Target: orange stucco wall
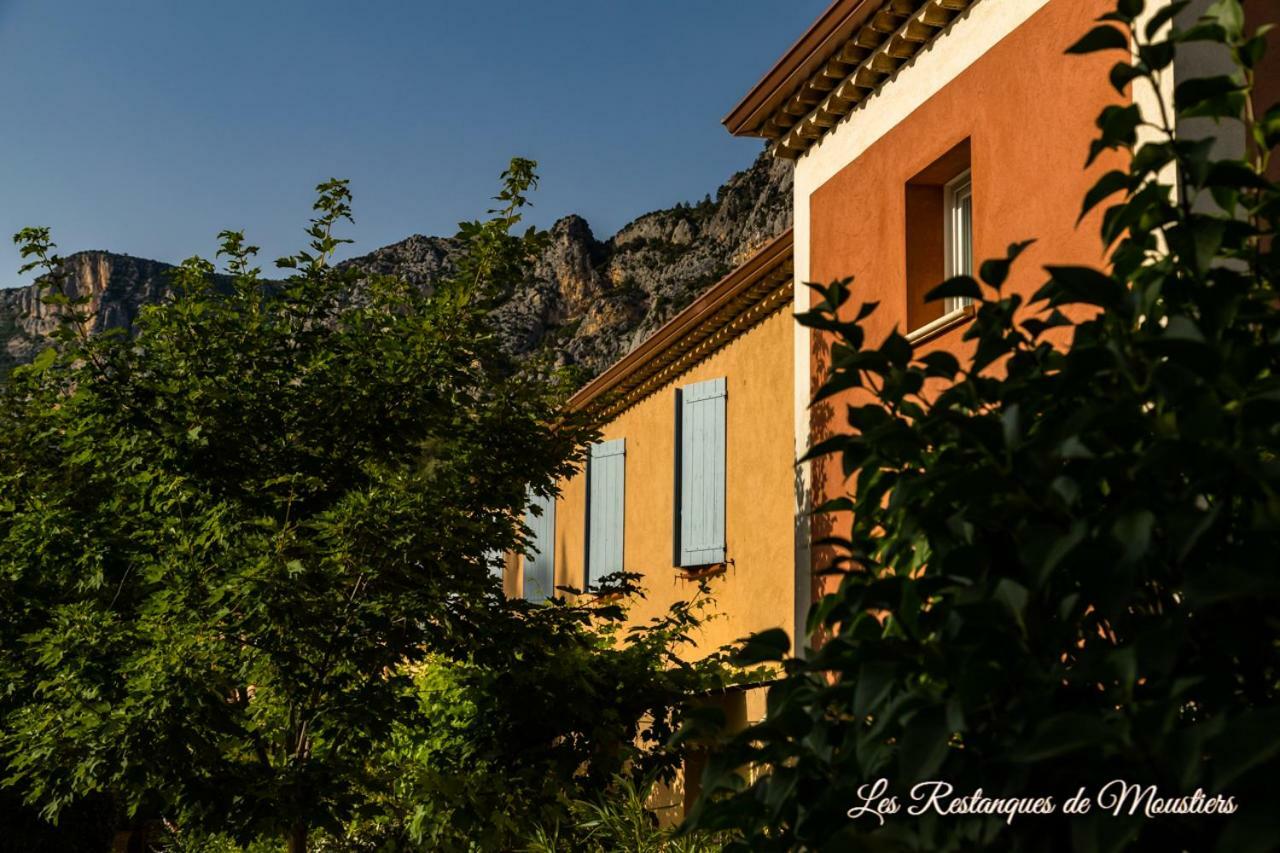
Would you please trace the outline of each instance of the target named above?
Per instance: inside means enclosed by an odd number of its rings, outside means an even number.
[[[894,328],[908,332],[906,183],[964,140],[969,140],[973,198],[975,268],[985,258],[1003,256],[1009,243],[1034,237],[1038,241],[1017,263],[1005,289],[1029,294],[1043,283],[1043,264],[1101,264],[1104,260],[1097,215],[1075,224],[1085,192],[1102,172],[1119,164],[1115,157],[1106,157],[1087,172],[1083,168],[1099,111],[1120,99],[1107,80],[1107,71],[1121,56],[1116,52],[1081,57],[1064,56],[1064,49],[1090,28],[1094,19],[1113,5],[1111,0],[1051,0],[810,196],[810,274],[815,282],[855,276],[854,302],[879,301],[882,307],[866,323],[869,343],[878,342]],[[846,491],[837,458],[830,458],[813,470],[816,500]],[[828,434],[841,404],[837,401],[813,411],[811,436],[814,441]],[[815,335],[812,383],[818,383],[825,369],[827,340]],[[961,353],[960,328],[923,346],[922,351],[942,347]],[[814,530],[815,539],[829,532],[820,519]],[[815,551],[814,566],[824,565],[828,555]],[[857,114],[849,130],[856,132]]]
[[[673,543],[675,439],[675,388],[716,377],[726,377],[726,557],[731,563],[723,573],[710,577],[717,615],[698,636],[693,654],[706,653],[758,630],[790,626],[793,603],[793,558],[795,484],[793,426],[793,320],[789,311],[779,311],[733,340],[653,394],[649,395],[602,427],[602,440],[626,438],[624,568],[642,575],[647,599],[636,603],[630,617],[638,624],[664,612],[672,603],[694,596],[698,587],[673,565]],[[562,493],[556,508],[555,571],[557,584],[582,588],[584,570],[586,477],[580,474],[562,483]]]

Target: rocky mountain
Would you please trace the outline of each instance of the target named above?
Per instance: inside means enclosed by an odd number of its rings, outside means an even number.
[[[750,168],[731,177],[713,198],[643,215],[606,240],[598,240],[584,218],[569,215],[552,226],[550,240],[529,278],[497,311],[506,348],[517,355],[549,350],[558,364],[579,366],[585,377],[593,376],[629,351],[710,285],[791,224],[791,164],[762,155]],[[69,286],[78,294],[90,294],[97,328],[130,327],[140,307],[164,296],[169,264],[100,251],[90,251],[68,256]],[[32,286],[0,290],[0,377],[13,365],[27,361],[43,346],[56,322]],[[401,275],[424,287],[451,271],[458,248],[454,239],[416,235],[345,262],[364,271]]]
[[[68,292],[73,296],[90,295],[94,329],[131,327],[141,305],[160,300],[166,291],[170,264],[102,251],[83,251],[65,258]],[[0,289],[0,379],[15,365],[28,361],[47,344],[48,336],[57,326],[56,314],[40,299],[37,284],[24,287]]]

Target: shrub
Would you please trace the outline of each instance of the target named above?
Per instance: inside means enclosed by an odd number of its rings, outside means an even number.
[[[787,677],[769,693],[767,720],[746,732],[721,756],[692,827],[744,830],[743,849],[1080,850],[1268,850],[1280,835],[1280,815],[1271,807],[1280,746],[1280,573],[1280,317],[1274,248],[1280,190],[1268,177],[1269,154],[1280,139],[1280,106],[1254,105],[1254,71],[1265,47],[1262,31],[1246,32],[1240,2],[1219,0],[1194,27],[1155,39],[1159,25],[1185,4],[1172,4],[1146,29],[1134,25],[1143,3],[1125,0],[1073,50],[1123,49],[1111,78],[1118,88],[1153,85],[1187,42],[1211,41],[1237,62],[1233,75],[1180,81],[1173,95],[1179,116],[1244,124],[1249,152],[1223,157],[1213,141],[1173,133],[1174,116],[1143,116],[1136,104],[1106,108],[1091,156],[1117,147],[1133,154],[1127,171],[1109,171],[1088,194],[1084,211],[1106,203],[1101,236],[1111,251],[1109,270],[1056,267],[1030,302],[1000,289],[1023,244],[981,266],[981,284],[965,276],[943,283],[931,296],[970,296],[980,304],[965,337],[977,347],[970,364],[942,351],[920,356],[900,334],[868,346],[860,322],[875,306],[852,307],[849,281],[818,288],[819,305],[798,320],[832,337],[832,368],[816,397],[848,400],[847,428],[811,449],[811,457],[837,456],[853,492],[819,508],[843,519],[830,571],[841,579],[839,590],[816,603],[808,625],[827,637],[808,659],[786,660]],[[1064,816],[1061,806],[1082,787],[1093,794],[1113,779],[1157,787],[1161,797],[1231,795],[1236,814],[1113,814],[1099,801],[1087,815]],[[906,814],[912,784],[943,779],[962,795],[980,788],[990,797],[1053,796],[1059,810],[1048,816]],[[904,811],[879,819],[845,815],[880,777]],[[754,638],[743,650],[744,661],[781,659],[786,638],[773,632]],[[749,786],[733,771],[746,762],[768,769]],[[1073,333],[1065,348],[1046,340],[1054,328]],[[1137,127],[1157,129],[1157,138],[1139,144]],[[1167,168],[1177,174],[1177,188],[1161,182]]]
[[[13,373],[0,395],[0,778],[49,818],[83,797],[110,792],[133,815],[166,818],[192,832],[205,827],[244,841],[273,833],[301,851],[312,828],[335,828],[355,812],[366,784],[367,758],[413,706],[406,666],[437,653],[462,659],[539,623],[522,603],[506,603],[492,577],[492,549],[521,549],[527,532],[517,523],[530,490],[546,495],[575,467],[592,432],[557,410],[565,390],[554,382],[528,382],[498,348],[486,305],[526,269],[539,235],[512,236],[524,195],[536,181],[529,161],[515,160],[505,176],[499,211],[488,222],[464,224],[458,276],[425,292],[400,279],[333,267],[337,227],[351,216],[349,190],[341,180],[321,184],[307,249],[279,263],[293,273],[285,283],[264,283],[241,233],[222,234],[230,281],[216,287],[209,262],[193,258],[178,269],[172,299],[141,311],[135,339],[116,332],[90,336],[88,305],[59,288],[61,268],[45,228],[20,233],[24,256],[47,267],[47,303],[64,318],[57,345]]]
[[[682,757],[667,745],[680,722],[684,700],[693,693],[760,675],[731,669],[720,652],[691,664],[678,657],[683,644],[702,623],[710,603],[704,586],[692,601],[675,603],[667,614],[622,633],[631,579],[623,576],[616,585],[604,580],[605,589],[624,597],[611,603],[558,604],[531,608],[528,626],[491,647],[510,649],[509,657],[489,652],[464,660],[436,657],[412,668],[418,710],[399,719],[387,744],[372,760],[373,780],[360,815],[346,829],[347,844],[357,839],[369,850],[382,843],[427,850],[514,849],[537,827],[563,825],[571,820],[577,800],[593,800],[622,783],[639,784],[642,779],[672,782]]]
[[[578,799],[571,804],[568,819],[549,828],[541,826],[534,832],[525,849],[531,853],[562,853],[569,850],[585,853],[610,853],[623,850],[633,853],[708,853],[722,849],[725,838],[703,832],[679,834],[669,828],[663,828],[650,805],[653,788],[652,780],[636,780],[624,777],[617,779],[605,790],[592,799]]]

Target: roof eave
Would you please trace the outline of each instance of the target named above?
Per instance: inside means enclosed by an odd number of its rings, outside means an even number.
[[[879,4],[879,0],[836,0],[774,65],[721,122],[734,136],[763,137],[759,129],[786,97],[803,83],[830,54],[858,28]]]
[[[788,229],[767,244],[660,327],[638,346],[576,392],[568,401],[568,407],[575,411],[584,410],[619,387],[648,363],[659,358],[691,330],[713,318],[722,310],[767,275],[789,260],[793,247],[793,231]]]

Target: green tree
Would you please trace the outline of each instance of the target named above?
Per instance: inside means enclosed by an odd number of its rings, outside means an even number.
[[[12,375],[0,402],[0,742],[4,781],[51,817],[84,796],[110,791],[133,813],[163,814],[180,826],[210,825],[242,839],[273,835],[302,852],[312,829],[338,830],[371,782],[368,757],[417,706],[409,668],[433,654],[463,659],[512,637],[534,608],[505,601],[493,577],[495,549],[521,549],[526,532],[518,522],[531,489],[545,495],[578,463],[590,431],[556,409],[565,389],[552,382],[530,382],[502,355],[484,306],[524,271],[539,234],[511,235],[536,179],[531,161],[515,160],[491,220],[463,225],[464,257],[460,274],[425,293],[392,276],[364,276],[332,263],[352,199],[344,181],[321,183],[307,249],[277,263],[294,273],[284,282],[264,282],[241,232],[220,234],[229,280],[213,278],[213,264],[194,258],[177,269],[171,300],[140,313],[136,335],[90,334],[89,305],[62,294],[59,260],[44,228],[20,233],[24,256],[48,268],[49,300],[65,318],[58,344]]]
[[[1106,204],[1101,235],[1111,254],[1108,270],[1055,267],[1030,301],[1001,289],[1022,245],[980,267],[981,284],[965,276],[941,284],[931,297],[972,296],[979,305],[966,336],[977,352],[965,365],[944,351],[921,355],[899,334],[869,346],[860,322],[875,306],[850,304],[850,281],[817,288],[821,303],[798,321],[832,336],[832,367],[817,398],[850,400],[846,428],[811,449],[810,457],[838,457],[852,492],[819,508],[842,519],[830,571],[841,576],[839,590],[814,605],[809,628],[827,636],[808,659],[786,659],[787,678],[770,692],[768,718],[736,739],[720,757],[692,826],[746,831],[743,849],[990,850],[1268,850],[1280,839],[1274,787],[1280,747],[1280,319],[1275,246],[1280,190],[1267,176],[1270,153],[1280,139],[1280,106],[1255,104],[1254,74],[1265,48],[1264,29],[1248,32],[1239,0],[1218,0],[1196,25],[1159,35],[1185,3],[1169,4],[1141,27],[1142,0],[1124,0],[1071,50],[1125,52],[1110,74],[1117,89],[1154,85],[1184,44],[1206,41],[1235,59],[1234,74],[1179,81],[1174,94],[1177,116],[1244,126],[1249,151],[1233,157],[1212,139],[1175,133],[1176,115],[1148,116],[1133,104],[1107,107],[1089,159],[1114,148],[1130,153],[1129,168],[1105,174],[1084,200],[1084,211]],[[1093,793],[1112,779],[1157,786],[1162,796],[1230,794],[1240,809],[1234,814],[1113,815],[1097,803],[1087,815],[1062,816],[1062,804],[1083,785]],[[1052,795],[1057,816],[906,815],[910,786],[922,780],[945,780],[961,795],[981,788],[990,796]],[[886,777],[903,811],[884,820],[847,817],[863,786]],[[743,660],[782,660],[786,637],[767,632],[744,646]],[[1054,347],[1045,337],[1052,328],[1072,332],[1069,345]],[[765,771],[748,785],[736,770],[749,762]],[[1088,316],[1074,323],[1059,310],[1066,305]]]
[[[711,603],[704,586],[697,596],[640,625],[629,622],[625,596],[636,577],[622,576],[606,586],[617,594],[580,606],[561,599],[548,607],[532,607],[522,619],[493,619],[491,641],[466,659],[434,658],[413,667],[418,712],[398,718],[384,747],[371,758],[371,782],[358,812],[332,850],[522,850],[537,827],[558,828],[567,835],[575,824],[581,801],[614,800],[644,781],[673,781],[682,756],[665,746],[679,726],[684,702],[691,694],[759,675],[726,667],[722,651],[690,663],[677,655],[704,622]]]

